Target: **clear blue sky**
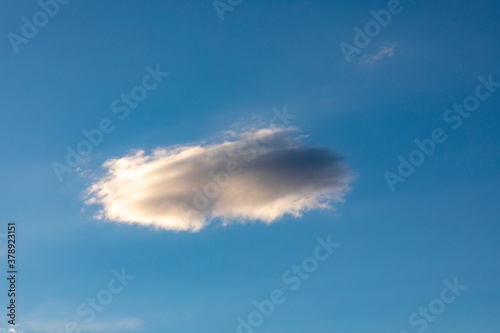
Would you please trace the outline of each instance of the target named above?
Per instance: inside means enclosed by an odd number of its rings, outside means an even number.
[[[446,279],[468,286],[424,331],[500,333],[499,246],[500,86],[455,130],[442,118],[448,108],[474,94],[481,76],[500,82],[500,4],[496,1],[401,1],[403,8],[361,51],[356,60],[348,64],[339,46],[341,42],[353,44],[355,26],[363,27],[373,19],[369,11],[387,9],[387,1],[289,1],[244,1],[225,14],[222,22],[210,1],[72,1],[59,7],[59,12],[15,53],[7,36],[12,31],[20,36],[24,15],[30,20],[40,8],[36,1],[4,1],[0,4],[1,20],[0,77],[1,143],[0,210],[5,230],[7,220],[17,220],[19,232],[18,332],[65,332],[66,323],[75,322],[85,332],[237,332],[237,316],[246,318],[255,308],[252,301],[268,299],[272,289],[284,290],[286,298],[255,332],[325,333],[392,332],[417,332],[424,324],[411,325],[408,317],[440,296]],[[260,222],[223,226],[216,222],[197,232],[166,230],[94,219],[94,208],[84,205],[84,191],[91,183],[90,175],[112,156],[123,156],[131,150],[206,142],[228,130],[260,120],[268,124],[275,110],[285,108],[296,117],[289,122],[306,136],[305,144],[333,147],[356,174],[343,203],[335,203],[336,211],[312,210],[298,218],[288,215],[269,225]],[[80,165],[82,172],[66,173],[60,183],[52,167],[53,161],[65,162],[66,146],[75,147],[84,137],[81,130],[97,128],[103,118],[111,119],[115,127]],[[397,173],[399,154],[406,158],[417,148],[413,140],[430,138],[434,128],[442,128],[448,138],[393,192],[384,177],[386,171]],[[295,292],[282,279],[282,274],[314,253],[318,236],[342,244]],[[147,66],[157,67],[170,74],[123,120],[110,108],[113,101],[143,82]],[[122,268],[135,277],[89,324],[76,310],[89,297],[95,297]],[[9,329],[4,317],[0,328]]]

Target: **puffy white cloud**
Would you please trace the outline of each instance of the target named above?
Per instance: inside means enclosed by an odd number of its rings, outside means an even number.
[[[88,188],[86,204],[97,204],[101,206],[96,218],[125,223],[133,223],[165,229],[198,231],[219,217],[223,224],[257,220],[270,223],[287,214],[299,217],[303,212],[314,209],[330,209],[332,202],[341,201],[348,188],[350,173],[340,157],[329,148],[305,146],[294,134],[295,130],[271,127],[248,131],[238,134],[230,132],[228,141],[209,145],[183,146],[155,149],[149,155],[140,149],[124,157],[108,159],[103,165],[105,173]]]

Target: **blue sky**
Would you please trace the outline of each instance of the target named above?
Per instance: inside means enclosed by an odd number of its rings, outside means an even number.
[[[3,117],[1,135],[2,168],[0,209],[4,221],[18,220],[18,332],[63,332],[70,321],[86,332],[237,332],[238,316],[246,319],[256,309],[252,302],[268,299],[275,288],[284,291],[286,299],[254,332],[474,332],[499,333],[498,244],[499,155],[500,88],[496,88],[455,131],[442,117],[449,108],[475,93],[479,76],[500,82],[500,4],[494,1],[401,1],[402,10],[361,51],[357,60],[348,64],[339,45],[343,42],[353,44],[355,26],[363,28],[373,19],[369,11],[387,10],[387,1],[334,2],[330,1],[242,1],[220,19],[212,2],[130,1],[71,1],[59,7],[59,12],[15,53],[7,34],[22,34],[23,17],[30,19],[41,9],[36,1],[1,2],[0,107]],[[101,165],[110,158],[120,158],[139,148],[149,154],[157,147],[221,144],[227,131],[240,132],[252,126],[269,126],[276,112],[286,107],[295,135],[303,135],[300,147],[327,147],[343,158],[356,178],[349,180],[350,191],[342,196],[344,203],[332,203],[336,210],[312,209],[297,217],[287,214],[272,221],[224,224],[218,217],[198,231],[175,231],[134,223],[115,222],[94,218],[98,207],[86,205],[86,190],[106,173]],[[65,174],[61,183],[52,168],[53,161],[64,163],[67,145],[76,150],[85,130],[95,129],[105,117],[115,126],[79,165],[79,170]],[[397,174],[400,155],[407,159],[417,147],[413,141],[428,139],[435,128],[441,128],[448,138],[392,192],[384,175],[387,171]],[[328,237],[341,246],[292,292],[282,278],[283,273],[312,255],[319,241]],[[110,104],[142,83],[146,74],[157,66],[170,74],[122,121]],[[103,291],[121,268],[134,278],[89,322],[76,311],[81,303]],[[409,317],[440,297],[446,281],[455,281],[468,287],[431,322],[411,325]],[[5,333],[9,327],[4,317],[0,326]]]

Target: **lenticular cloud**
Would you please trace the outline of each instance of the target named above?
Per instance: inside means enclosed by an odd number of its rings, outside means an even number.
[[[132,223],[164,229],[198,231],[216,219],[226,225],[232,222],[242,223],[258,220],[267,223],[272,223],[287,214],[298,218],[304,212],[314,209],[332,209],[331,203],[341,201],[349,187],[350,172],[339,156],[329,148],[307,146],[301,143],[301,138],[294,135],[295,130],[270,127],[238,134],[232,133],[230,140],[218,144],[157,148],[149,155],[141,150],[120,158],[109,159],[103,165],[105,173],[88,188],[86,204],[98,204],[101,208],[95,217],[122,223]]]

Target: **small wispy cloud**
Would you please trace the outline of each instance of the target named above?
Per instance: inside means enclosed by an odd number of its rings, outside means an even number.
[[[88,188],[86,204],[96,204],[102,206],[95,218],[124,223],[131,223],[165,229],[198,231],[219,217],[224,226],[232,222],[260,221],[272,223],[286,214],[298,217],[304,212],[314,209],[332,209],[331,203],[342,201],[351,177],[348,168],[331,148],[304,145],[301,141],[302,137],[294,135],[295,129],[270,127],[250,130],[242,133],[229,132],[231,139],[224,142],[207,145],[183,146],[154,149],[150,155],[141,150],[122,157],[110,159],[104,163],[105,173]]]
[[[376,54],[366,54],[360,57],[359,59],[359,63],[366,64],[373,64],[378,61],[386,57],[392,57],[394,54],[395,46],[391,46],[389,47],[385,46],[381,46]]]
[[[21,329],[19,324],[16,324],[15,328],[11,327],[12,328],[0,328],[0,333],[25,333],[25,330]]]
[[[0,333],[23,333],[20,331],[16,331],[16,329],[12,328],[6,329],[8,328],[0,328]]]

